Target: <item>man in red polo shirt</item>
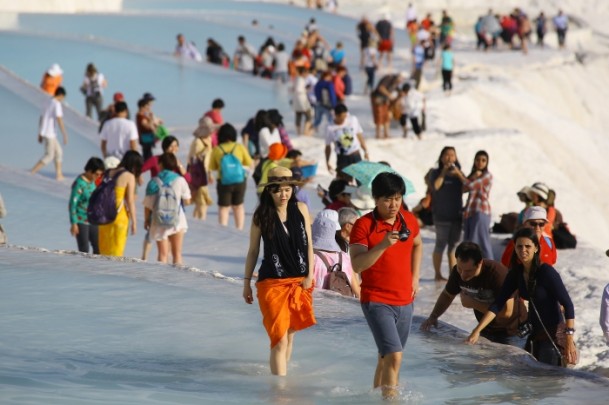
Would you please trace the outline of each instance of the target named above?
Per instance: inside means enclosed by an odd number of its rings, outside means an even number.
[[[372,183],[372,195],[375,201],[375,209],[355,222],[350,237],[350,253],[354,271],[361,274],[361,306],[378,348],[378,361],[373,383],[374,388],[382,387],[382,394],[385,399],[394,398],[397,394],[398,379],[402,358],[402,353],[409,334],[413,312],[413,304],[419,285],[420,266],[422,255],[422,242],[417,221],[413,214],[403,209],[402,199],[405,192],[405,185],[401,176],[389,172],[378,174]]]

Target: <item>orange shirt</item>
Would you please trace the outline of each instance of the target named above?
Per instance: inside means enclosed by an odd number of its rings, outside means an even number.
[[[417,220],[411,212],[401,210],[400,212],[403,216],[407,226],[411,233],[407,241],[403,242],[399,241],[385,250],[381,256],[372,266],[361,273],[362,280],[361,289],[361,303],[375,302],[398,306],[412,304],[412,254],[414,239],[419,235],[419,228]],[[362,245],[370,249],[377,245],[384,239],[386,232],[394,230],[399,231],[402,222],[397,219],[393,225],[375,217],[373,211],[360,218],[355,222],[350,237],[350,245]]]
[[[62,82],[62,75],[55,76],[51,76],[47,73],[45,73],[42,79],[40,87],[44,91],[54,97],[55,92]]]
[[[540,238],[540,247],[541,251],[539,256],[542,263],[548,264],[552,266],[556,263],[557,258],[557,254],[556,249],[554,242],[551,237],[545,235]],[[506,247],[502,256],[501,261],[502,264],[509,268],[511,257],[514,250],[514,241],[510,239],[510,241]]]

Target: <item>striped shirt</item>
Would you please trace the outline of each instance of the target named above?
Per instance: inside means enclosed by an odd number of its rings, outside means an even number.
[[[492,180],[493,178],[491,173],[487,171],[480,177],[474,180],[468,180],[464,183],[464,187],[469,191],[469,195],[464,213],[464,218],[467,218],[477,213],[491,214],[491,209],[489,199],[490,192],[492,187]]]

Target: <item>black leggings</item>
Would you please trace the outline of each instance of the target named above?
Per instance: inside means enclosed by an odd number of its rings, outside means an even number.
[[[442,69],[443,89],[444,90],[452,90],[452,70],[450,70]]]
[[[78,235],[76,235],[78,250],[81,252],[89,253],[89,246],[91,246],[94,254],[99,254],[98,233],[98,226],[96,225],[84,224],[80,223],[77,224],[79,231]]]

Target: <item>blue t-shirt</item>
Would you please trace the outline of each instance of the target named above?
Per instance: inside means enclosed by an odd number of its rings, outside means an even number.
[[[345,56],[345,50],[343,49],[334,49],[330,51],[330,56],[331,56],[334,63],[336,64],[340,64],[343,60]]]
[[[453,67],[454,56],[452,51],[448,50],[443,50],[441,55],[442,61],[442,70],[453,70],[454,65]]]

